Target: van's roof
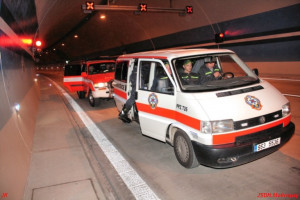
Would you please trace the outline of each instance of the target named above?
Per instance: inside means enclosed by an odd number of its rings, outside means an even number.
[[[183,57],[193,55],[203,55],[207,54],[224,53],[234,53],[230,50],[224,49],[172,49],[168,50],[160,50],[141,52],[129,54],[122,55],[117,59],[130,58],[148,58],[167,59],[167,58],[172,59],[178,57]]]
[[[86,64],[102,63],[107,63],[112,62],[113,63],[116,61],[112,60],[88,60],[90,61],[86,61]]]

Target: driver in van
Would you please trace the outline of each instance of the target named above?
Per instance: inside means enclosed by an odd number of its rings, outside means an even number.
[[[211,57],[205,57],[204,60],[205,65],[202,67],[201,67],[199,72],[201,79],[201,84],[202,84],[208,81],[218,80],[222,79],[222,74],[221,76],[222,71],[215,65],[216,61],[215,58]]]
[[[89,68],[89,73],[90,75],[93,74],[94,70],[94,66],[92,65],[90,65]]]

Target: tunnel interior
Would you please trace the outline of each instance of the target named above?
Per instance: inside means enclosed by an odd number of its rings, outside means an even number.
[[[210,0],[199,1],[195,0],[171,0],[167,1],[153,0],[138,1],[134,0],[97,0],[88,2],[100,7],[85,13],[81,6],[86,6],[86,2],[81,0],[48,1],[36,0],[0,0],[0,139],[1,177],[0,192],[7,192],[16,199],[21,199],[25,188],[31,159],[35,120],[38,110],[38,103],[40,98],[39,85],[35,80],[36,76],[35,68],[49,66],[64,66],[66,61],[101,59],[109,57],[113,59],[123,54],[154,50],[182,48],[217,48],[234,50],[250,68],[258,68],[261,76],[267,76],[300,79],[299,63],[300,59],[300,5],[299,0],[291,0],[287,1],[275,0],[262,1]],[[216,42],[216,36],[219,32],[224,34],[224,41]],[[140,3],[147,6],[147,11],[140,11]],[[43,43],[39,48],[34,43],[39,40]],[[21,105],[21,111],[16,110],[16,105]]]

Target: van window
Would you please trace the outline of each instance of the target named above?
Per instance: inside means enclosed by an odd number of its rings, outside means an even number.
[[[82,65],[80,64],[68,64],[70,65],[66,65],[65,68],[64,72],[64,76],[80,76],[82,71],[81,68],[82,70]]]
[[[127,61],[123,61],[121,62],[117,62],[116,66],[115,75],[115,79],[120,81],[127,82],[128,64],[130,63]]]
[[[86,64],[83,64],[82,67],[82,72],[87,72],[87,68]]]
[[[168,94],[173,94],[173,85],[169,79],[167,73],[159,62],[143,61],[141,63],[140,61],[139,85],[139,89],[154,92]]]

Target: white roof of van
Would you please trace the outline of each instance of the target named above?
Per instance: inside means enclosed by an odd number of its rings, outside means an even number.
[[[142,52],[127,54],[121,56],[120,55],[118,59],[127,58],[154,58],[165,59],[167,58],[172,59],[178,57],[182,57],[196,55],[214,54],[217,53],[233,53],[233,51],[225,49],[169,49],[165,50],[159,50]]]

